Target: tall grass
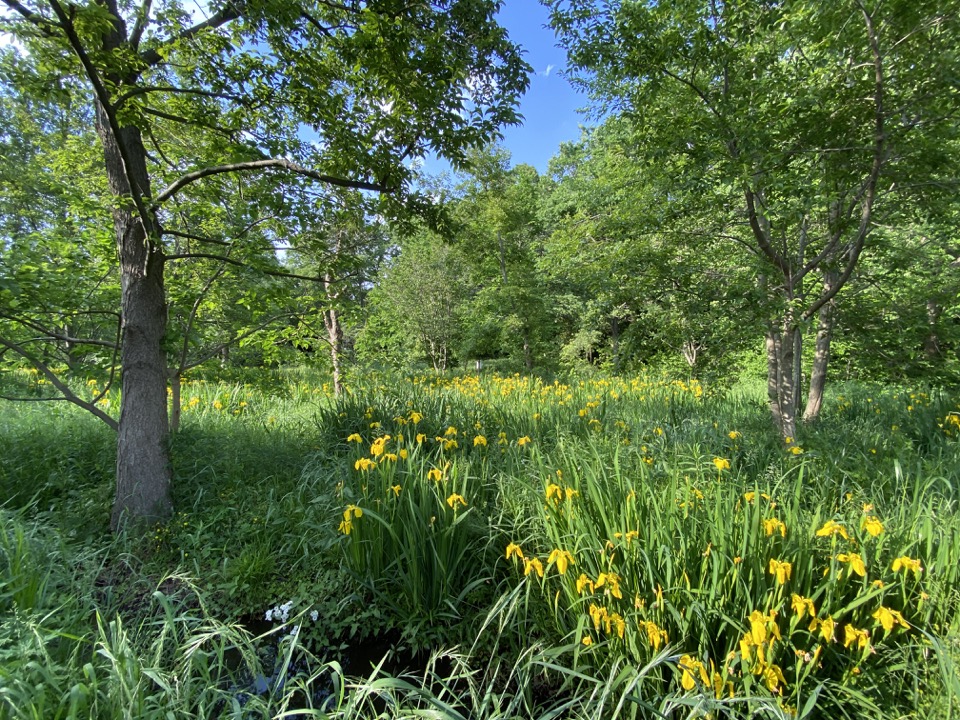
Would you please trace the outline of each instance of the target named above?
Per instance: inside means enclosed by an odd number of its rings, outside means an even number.
[[[956,716],[960,550],[956,400],[940,391],[850,385],[833,397],[819,426],[804,429],[795,452],[787,452],[770,428],[761,395],[744,386],[723,395],[697,384],[654,377],[546,383],[526,377],[368,377],[334,399],[306,373],[274,377],[268,385],[193,381],[185,385],[183,426],[173,441],[177,516],[143,539],[106,536],[114,438],[73,411],[12,413],[0,407],[0,484],[9,500],[0,514],[0,717],[264,717],[302,714],[331,718],[390,717],[854,717]],[[392,637],[415,657],[399,664],[351,667],[353,648],[376,637]]]

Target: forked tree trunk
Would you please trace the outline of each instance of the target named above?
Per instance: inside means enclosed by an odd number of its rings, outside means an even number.
[[[821,306],[818,315],[818,325],[813,363],[811,371],[809,391],[806,406],[803,417],[804,422],[813,423],[817,421],[822,407],[824,391],[827,377],[827,373],[835,314],[836,303],[832,300]],[[824,290],[830,292],[837,281],[837,271],[824,271]]]

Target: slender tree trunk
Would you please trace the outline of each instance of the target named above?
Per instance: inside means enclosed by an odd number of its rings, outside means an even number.
[[[793,373],[796,342],[795,338],[799,331],[795,326],[791,315],[787,312],[781,332],[780,344],[779,373],[779,394],[781,413],[781,435],[787,443],[791,444],[796,435],[796,406],[794,377]]]
[[[169,372],[170,382],[170,410],[169,414],[170,420],[170,431],[175,434],[179,429],[182,413],[182,376],[176,369]]]
[[[331,307],[323,312],[324,323],[327,331],[330,349],[332,366],[332,377],[334,392],[335,396],[339,396],[342,391],[341,371],[340,366],[341,352],[343,337],[343,332],[336,309]]]
[[[620,332],[619,319],[616,314],[611,316],[611,339],[613,362],[614,372],[615,374],[619,372],[620,360]]]
[[[163,277],[164,257],[157,240],[160,231],[152,218],[144,218],[130,206],[131,190],[128,178],[132,179],[142,196],[150,198],[150,185],[141,133],[136,127],[125,127],[115,138],[103,107],[97,102],[97,128],[104,150],[106,173],[112,194],[118,198],[113,215],[121,273],[121,363],[122,399],[117,448],[117,484],[111,526],[116,531],[129,524],[147,524],[167,518],[173,509],[170,496],[171,472],[169,464],[166,366],[162,343],[166,327],[166,309]]]
[[[802,371],[802,364],[803,360],[802,351],[802,333],[798,328],[793,334],[793,360],[792,371],[793,405],[794,417],[798,417],[801,413],[801,403],[803,376]]]
[[[925,354],[928,360],[935,360],[941,355],[941,345],[937,329],[937,325],[943,308],[935,301],[931,299],[927,301],[926,305],[927,313],[927,319],[929,331],[924,343],[924,348]]]
[[[333,388],[335,396],[340,396],[342,392],[341,367],[341,353],[343,342],[343,332],[336,306],[340,293],[335,290],[331,272],[328,268],[324,273],[324,290],[328,308],[323,313],[323,318],[328,337],[331,355]],[[332,250],[334,259],[339,258],[342,246],[343,230],[335,231],[335,237]]]
[[[779,329],[771,324],[766,336],[766,343],[768,367],[768,377],[767,384],[768,400],[773,420],[783,439],[791,445],[796,436],[796,407],[794,395],[795,390],[793,377],[795,342],[795,334],[800,331],[794,326],[791,318],[788,313]]]
[[[767,389],[768,401],[774,423],[778,430],[782,429],[783,424],[779,390],[780,386],[780,337],[779,330],[771,323],[765,336],[768,369],[767,380]]]
[[[827,373],[834,322],[836,303],[832,300],[820,308],[818,315],[818,326],[815,344],[815,353],[811,371],[809,391],[806,406],[803,417],[804,422],[813,423],[817,421],[822,405]],[[824,271],[824,288],[827,292],[831,291],[838,275],[836,271]]]
[[[529,330],[525,327],[522,333],[523,351],[525,364],[527,371],[532,370],[533,366],[533,359],[529,336]]]

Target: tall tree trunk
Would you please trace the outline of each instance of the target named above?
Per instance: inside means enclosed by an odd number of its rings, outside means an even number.
[[[793,350],[792,379],[793,413],[795,418],[801,414],[801,406],[802,384],[803,380],[802,367],[803,360],[802,351],[802,333],[798,328],[793,334]]]
[[[767,374],[767,390],[768,402],[774,423],[779,431],[783,425],[780,401],[780,332],[772,322],[768,328],[765,338],[768,373]]]
[[[522,334],[523,350],[525,366],[528,371],[532,370],[533,366],[533,359],[529,336],[529,330],[524,327]]]
[[[832,300],[820,307],[818,315],[818,325],[813,363],[811,371],[809,390],[806,406],[803,417],[804,422],[809,423],[816,422],[822,407],[823,397],[825,388],[835,314],[836,303]],[[824,271],[824,291],[831,292],[838,278],[838,273],[832,270]]]
[[[796,437],[796,406],[794,376],[794,363],[796,339],[799,329],[795,326],[792,315],[788,312],[785,316],[783,326],[781,330],[779,348],[780,352],[779,363],[779,402],[781,410],[781,434],[787,444],[791,444]]]
[[[150,198],[150,183],[141,133],[136,127],[124,127],[116,137],[105,110],[98,101],[96,108],[96,125],[104,150],[106,173],[112,194],[118,198],[113,215],[121,273],[121,362],[122,402],[118,433],[116,494],[110,526],[116,531],[127,525],[152,523],[168,517],[172,510],[168,439],[169,431],[167,411],[166,366],[162,343],[166,327],[166,309],[163,277],[164,257],[158,242],[159,228],[152,217],[145,217],[131,206],[131,187],[128,178],[135,184],[141,197]]]
[[[327,309],[323,311],[324,324],[327,331],[331,355],[333,388],[335,396],[340,396],[342,392],[341,367],[340,366],[343,341],[343,330],[336,307],[341,292],[336,290],[331,271],[327,268],[324,272],[324,291],[327,302]],[[333,260],[339,259],[343,237],[343,230],[336,230],[332,250]]]

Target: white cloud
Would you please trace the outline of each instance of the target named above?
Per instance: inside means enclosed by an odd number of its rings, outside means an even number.
[[[549,77],[552,71],[556,66],[552,64],[548,64],[545,69],[537,74],[544,77]]]

